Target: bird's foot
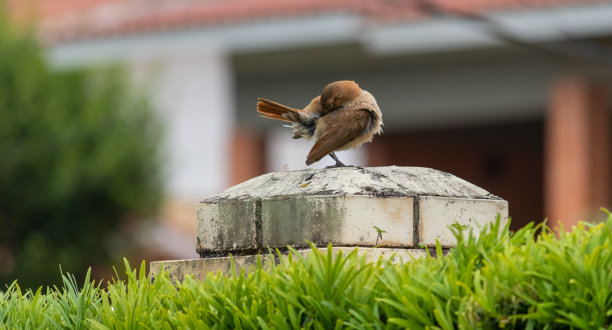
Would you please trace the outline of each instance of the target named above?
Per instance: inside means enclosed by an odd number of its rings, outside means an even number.
[[[342,163],[336,163],[336,164],[328,166],[325,167],[325,169],[337,168],[348,167],[356,167],[353,165],[346,165]]]
[[[337,157],[334,152],[332,152],[328,155],[333,158],[336,163],[337,164],[325,167],[327,169],[331,168],[346,167],[355,167],[352,165],[346,165],[340,161]]]

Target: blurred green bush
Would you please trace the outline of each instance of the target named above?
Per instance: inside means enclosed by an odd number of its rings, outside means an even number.
[[[33,37],[12,31],[6,19],[0,14],[0,288],[17,278],[23,287],[33,287],[44,284],[62,283],[58,273],[59,263],[64,270],[79,273],[85,271],[89,265],[108,262],[110,256],[107,238],[123,221],[147,217],[156,211],[161,196],[160,162],[157,152],[160,140],[159,127],[151,107],[142,95],[136,95],[119,69],[92,71],[79,70],[57,72],[49,68],[44,59],[43,53]]]

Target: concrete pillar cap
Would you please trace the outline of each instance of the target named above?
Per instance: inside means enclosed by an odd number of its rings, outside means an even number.
[[[197,250],[203,257],[225,255],[230,253],[247,254],[274,248],[285,248],[289,245],[303,247],[310,241],[319,246],[325,246],[330,242],[337,246],[352,246],[402,248],[413,248],[421,245],[434,246],[437,238],[443,247],[451,247],[456,243],[448,226],[456,222],[463,226],[471,227],[477,231],[484,223],[494,221],[498,214],[505,220],[509,214],[507,202],[479,187],[448,173],[428,168],[388,166],[367,168],[353,167],[322,169],[313,169],[265,174],[232,187],[203,201],[198,205],[197,220]]]

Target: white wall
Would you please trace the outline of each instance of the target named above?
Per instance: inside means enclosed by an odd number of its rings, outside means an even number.
[[[225,53],[211,49],[204,52],[198,51],[187,54],[183,52],[167,53],[157,58],[134,56],[127,66],[132,72],[136,83],[146,85],[150,91],[151,100],[159,111],[165,128],[164,153],[165,180],[167,195],[165,204],[160,215],[160,224],[141,234],[143,242],[175,258],[197,258],[195,233],[196,227],[195,215],[196,203],[226,188],[229,183],[229,159],[227,150],[234,119],[232,100],[231,70]]]
[[[159,108],[166,127],[166,179],[168,192],[172,197],[191,202],[199,201],[226,188],[229,181],[228,174],[229,163],[227,149],[233,121],[233,112],[231,100],[231,70],[226,58],[222,52],[211,51],[206,53],[186,54],[177,54],[157,60],[135,60],[132,66],[139,79],[153,79],[152,100]]]

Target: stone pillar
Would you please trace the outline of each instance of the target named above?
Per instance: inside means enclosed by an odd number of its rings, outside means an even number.
[[[474,231],[476,236],[484,225],[495,220],[498,214],[504,224],[508,217],[508,205],[506,201],[472,184],[447,173],[427,168],[390,166],[365,168],[349,167],[318,170],[313,169],[265,174],[230,188],[201,202],[197,210],[197,251],[202,259],[164,262],[164,267],[174,269],[171,273],[173,279],[181,280],[187,273],[203,279],[207,272],[228,271],[231,263],[228,257],[231,253],[238,266],[245,267],[256,262],[258,252],[267,255],[269,248],[284,250],[289,246],[299,249],[308,248],[308,241],[323,249],[331,242],[335,251],[357,247],[373,260],[380,256],[396,255],[399,260],[410,260],[410,256],[424,256],[423,246],[434,247],[438,241],[445,250],[456,245],[450,226],[456,224]],[[160,270],[161,262],[153,262],[150,267],[154,273]]]
[[[558,80],[552,87],[546,124],[545,185],[545,207],[550,226],[555,227],[559,220],[567,230],[580,220],[588,220],[599,208],[608,204],[610,195],[610,123],[610,115],[605,90],[584,79],[571,77]]]

